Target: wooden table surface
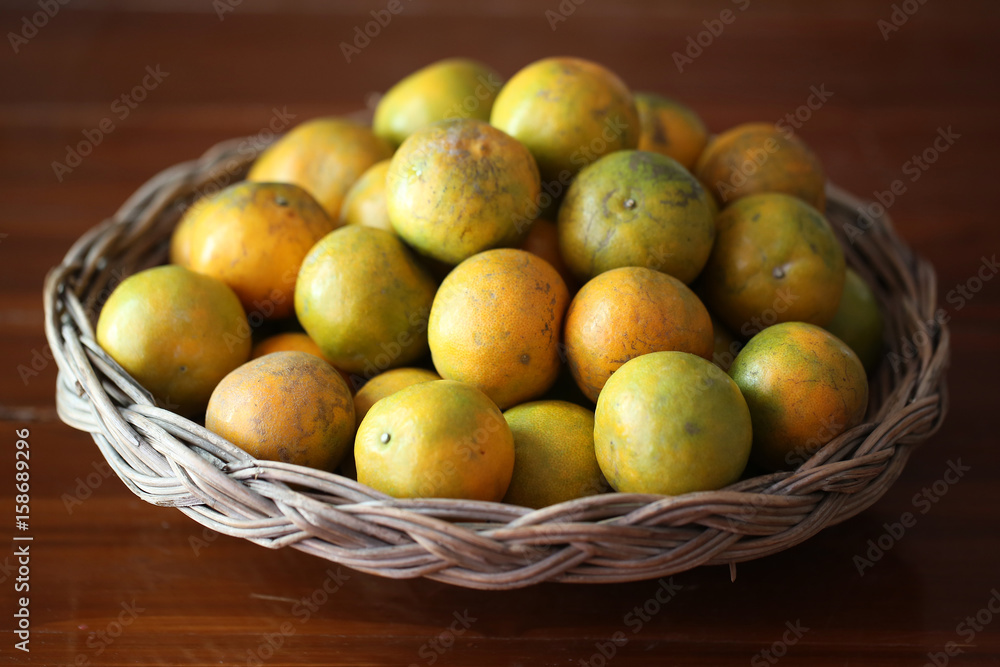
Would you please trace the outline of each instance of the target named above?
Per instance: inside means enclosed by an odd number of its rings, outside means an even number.
[[[50,16],[38,15],[40,3],[4,4],[0,25],[7,37],[0,60],[0,398],[0,539],[0,655],[5,663],[39,665],[662,665],[1000,665],[1000,454],[996,424],[1000,299],[997,271],[998,78],[1000,13],[996,1],[845,0],[837,3],[749,0],[700,3],[579,0],[476,2],[401,0],[403,10],[347,62],[340,46],[389,2],[154,1],[139,4],[48,0]],[[353,110],[418,66],[456,53],[478,57],[507,75],[543,55],[573,54],[604,62],[635,88],[662,91],[692,104],[716,132],[746,120],[777,120],[807,103],[815,88],[827,92],[798,132],[822,157],[831,179],[866,198],[904,178],[906,189],[889,208],[901,236],[938,268],[941,303],[952,318],[951,405],[944,428],[915,451],[902,477],[872,509],[781,554],[739,566],[734,584],[727,568],[703,568],[672,577],[675,593],[667,604],[653,603],[661,582],[595,586],[546,585],[502,593],[476,592],[423,580],[393,581],[356,573],[293,550],[271,551],[237,539],[211,535],[177,511],[145,505],[108,472],[92,439],[58,422],[53,406],[55,372],[42,333],[42,278],[83,232],[109,215],[147,178],[227,137],[256,134],[272,124]],[[17,564],[13,504],[15,431],[31,433],[30,654],[15,649]],[[734,18],[679,72],[671,53],[684,50],[726,8]],[[54,167],[86,134],[101,140],[68,172]],[[958,137],[917,173],[912,161],[949,130]],[[129,108],[120,99],[146,78],[145,99]],[[903,531],[892,527],[908,511],[917,521]],[[873,561],[859,573],[859,556]]]

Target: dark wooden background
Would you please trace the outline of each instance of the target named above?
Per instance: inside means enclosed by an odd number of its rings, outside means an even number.
[[[998,252],[998,2],[896,0],[916,12],[885,40],[878,24],[894,12],[890,0],[661,2],[580,0],[571,15],[551,29],[545,10],[559,11],[560,0],[488,2],[401,0],[404,9],[348,64],[339,46],[388,2],[274,2],[193,0],[132,3],[71,0],[14,51],[8,34],[0,48],[0,542],[0,657],[6,663],[39,665],[568,665],[776,664],[799,665],[924,665],[953,641],[960,652],[949,664],[1000,665],[1000,617],[987,607],[1000,586],[1000,462],[996,422],[1000,303],[1000,279],[987,280],[969,300],[951,291],[975,277]],[[101,456],[90,438],[59,423],[53,412],[55,365],[45,357],[40,291],[44,274],[85,230],[112,213],[141,183],[166,166],[197,156],[216,141],[266,129],[277,109],[303,119],[357,109],[409,71],[439,58],[459,54],[479,57],[508,76],[526,63],[553,53],[579,55],[610,65],[634,88],[665,92],[692,104],[715,132],[747,120],[777,120],[806,102],[813,85],[834,93],[798,132],[820,153],[832,180],[867,198],[904,177],[907,160],[931,146],[941,127],[961,135],[889,208],[901,236],[938,268],[942,304],[952,318],[951,408],[943,429],[915,452],[902,478],[871,510],[782,554],[739,566],[735,584],[726,568],[705,568],[672,577],[681,590],[645,621],[632,611],[654,598],[657,581],[594,587],[550,585],[503,593],[474,592],[425,581],[389,581],[342,569],[292,550],[273,552],[233,538],[213,536],[175,510],[150,507],[132,496],[118,479],[100,475]],[[31,430],[31,654],[14,650],[14,430]],[[728,7],[737,18],[680,74],[670,56]],[[56,177],[52,165],[108,116],[115,126],[72,172]],[[917,521],[861,576],[855,561],[907,511]],[[147,65],[169,73],[125,119],[112,102],[142,81]],[[20,32],[39,4],[4,2],[0,18],[3,33]],[[932,505],[917,499],[959,461],[970,469]],[[618,631],[629,640],[610,657],[610,638]],[[961,624],[979,613],[979,631]],[[310,609],[297,601],[314,596],[321,603]]]

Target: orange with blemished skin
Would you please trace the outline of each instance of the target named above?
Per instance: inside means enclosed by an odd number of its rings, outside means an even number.
[[[671,495],[718,489],[738,481],[745,467],[751,450],[751,415],[736,383],[715,365],[700,357],[681,351],[662,351],[639,356],[627,362],[610,378],[596,405],[594,438],[597,459],[606,478],[616,491],[628,493],[651,493]]]
[[[518,245],[537,213],[540,183],[535,161],[525,147],[502,131],[478,120],[456,119],[438,122],[416,131],[405,140],[392,158],[386,181],[386,199],[389,218],[398,235],[422,254],[450,264],[456,264],[481,251],[497,247]]]
[[[331,472],[349,450],[355,431],[354,404],[347,385],[333,367],[313,354],[295,351],[284,351],[266,355],[242,365],[224,378],[212,394],[206,414],[206,428],[234,443],[256,458],[300,465]]]
[[[482,63],[466,58],[449,58],[431,64],[409,75],[395,84],[380,99],[373,116],[373,131],[393,146],[398,146],[411,134],[421,128],[432,123],[453,118],[471,118],[488,122],[493,101],[503,82],[494,70]]]
[[[747,123],[733,128],[711,139],[699,158],[694,168],[695,174],[723,207],[743,197],[766,192],[777,192],[796,196],[821,211],[825,209],[825,176],[819,159],[803,142],[788,130],[783,130],[769,123]]]
[[[324,208],[332,220],[339,220],[343,199],[354,182],[372,165],[391,156],[393,151],[386,142],[376,136],[369,127],[344,119],[328,117],[315,119],[301,123],[264,150],[252,165],[247,176],[248,181],[294,183],[308,191]]]
[[[275,334],[262,340],[254,345],[251,352],[251,359],[255,359],[270,353],[285,351],[300,351],[315,355],[333,365],[323,354],[321,349],[307,334],[299,332],[286,332]],[[354,391],[354,383],[348,373],[334,367],[352,392]]]
[[[314,244],[338,226],[306,191],[295,185],[279,183],[253,183],[244,181],[224,189],[212,197],[202,200],[188,211],[177,230],[177,260],[186,260],[183,265],[197,272],[217,278],[233,288],[248,313],[256,312],[268,319],[287,317],[293,313],[293,297],[297,274],[304,258]]]
[[[370,409],[358,428],[354,450],[359,482],[394,497],[409,498],[423,497],[458,498],[501,502],[510,482],[515,458],[513,436],[500,410],[483,392],[467,384],[448,380],[436,380],[411,385],[379,401]]]
[[[478,254],[457,266],[441,283],[431,309],[428,327],[428,339],[435,368],[443,378],[465,382],[479,388],[502,409],[540,396],[554,383],[560,369],[559,346],[563,318],[569,299],[565,284],[554,268],[542,259],[526,251],[517,249],[495,249]]]
[[[214,388],[228,373],[247,360],[251,347],[250,330],[245,313],[235,293],[221,281],[174,264],[145,270],[128,277],[113,292],[101,310],[96,331],[96,339],[103,349],[162,404],[183,414],[195,414],[204,409]]]
[[[706,305],[734,332],[749,337],[766,326],[784,321],[804,321],[823,326],[833,318],[840,300],[845,278],[845,261],[843,251],[825,217],[817,210],[796,197],[778,193],[767,193],[742,198],[724,209],[717,219],[717,239],[699,282]]]
[[[353,224],[379,228],[388,231],[394,231],[388,216],[385,194],[386,181],[390,160],[383,160],[371,166],[351,187],[345,196],[341,209],[340,220],[342,224]]]
[[[654,93],[636,93],[634,97],[642,128],[637,149],[641,150],[657,152],[675,159],[687,169],[691,170],[707,144],[708,134],[706,126],[693,110],[677,101]]]
[[[538,256],[547,261],[562,277],[570,294],[574,294],[578,290],[579,286],[575,277],[563,259],[559,247],[557,225],[552,221],[540,218],[535,220],[532,224],[527,235],[521,244],[520,248]]]
[[[713,350],[713,331],[709,313],[699,299],[687,286],[667,274],[641,267],[623,267],[603,273],[585,284],[573,299],[566,314],[564,337],[568,365],[579,387],[595,403],[603,387],[615,371],[632,358],[653,352],[671,350],[686,351],[710,360]]]
[[[354,398],[356,421],[359,425],[373,405],[380,400],[414,384],[442,379],[437,373],[423,368],[396,368],[384,372],[370,379],[357,393]]]
[[[630,90],[618,76],[603,66],[583,59],[566,57],[551,57],[534,62],[517,72],[502,88],[493,105],[490,122],[525,145],[535,157],[544,182],[568,183],[582,167],[605,155],[624,149],[633,149],[637,146],[641,130],[638,112]]]
[[[769,327],[754,336],[741,351],[730,368],[729,374],[741,389],[749,407],[753,425],[753,461],[771,470],[790,469],[803,462],[817,449],[838,435],[862,422],[868,403],[868,384],[864,368],[857,356],[845,343],[818,326],[800,322],[787,322]]]

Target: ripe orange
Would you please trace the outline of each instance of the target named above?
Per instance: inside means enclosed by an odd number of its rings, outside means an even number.
[[[494,102],[490,122],[525,145],[535,157],[542,177],[547,182],[569,183],[582,167],[613,151],[636,148],[640,134],[639,117],[631,92],[617,75],[600,65],[580,58],[556,57],[537,61],[520,70],[503,87]]]
[[[484,394],[472,386],[448,380],[438,380],[411,385],[377,402],[369,411],[358,429],[355,445],[355,456],[359,482],[394,497],[421,497],[460,498],[499,502],[508,488],[514,465],[514,442],[510,429],[496,405]]]
[[[693,281],[708,259],[716,232],[713,212],[709,204],[709,196],[699,182],[674,159],[656,153],[641,151],[619,151],[602,158],[582,170],[570,187],[559,211],[558,225],[560,249],[567,264],[578,278],[584,281],[610,269],[627,266],[642,266],[668,273],[685,283]]]
[[[282,318],[292,314],[295,282],[302,260],[315,243],[337,226],[309,193],[296,185],[276,183],[254,183],[244,181],[224,189],[212,197],[202,200],[189,210],[175,232],[178,247],[183,246],[176,259],[194,271],[217,278],[230,286],[240,299],[245,310],[265,318]]]
[[[97,324],[96,339],[103,349],[160,402],[185,414],[194,414],[204,409],[214,388],[228,373],[247,360],[251,347],[251,333],[247,319],[239,300],[230,288],[220,281],[175,265],[168,265],[144,270],[125,279],[113,292],[103,307]]]
[[[386,180],[386,198],[389,217],[396,232],[410,245],[423,254],[447,263],[456,264],[478,252],[495,247],[519,244],[536,214],[540,188],[538,171],[533,158],[525,147],[501,131],[481,121],[456,119],[433,124],[416,131],[402,144],[392,159]]]
[[[679,350],[710,358],[713,351],[713,331],[709,313],[695,294],[680,281],[664,273],[641,267],[623,267],[603,273],[587,283],[572,300],[566,315],[564,335],[567,361],[574,378],[583,392],[595,403],[608,378],[623,364],[634,357],[656,351]]]
[[[340,220],[342,224],[353,224],[379,228],[388,231],[393,231],[387,212],[385,192],[386,181],[390,160],[383,160],[373,165],[362,174],[346,193],[341,209]]]
[[[560,252],[558,238],[558,229],[555,223],[547,219],[539,218],[532,223],[527,235],[522,242],[520,248],[536,255],[548,262],[562,277],[570,294],[574,294],[579,286],[574,275],[565,262]]]
[[[284,462],[332,471],[350,448],[354,431],[354,405],[347,385],[333,367],[315,355],[303,352],[276,352],[251,361],[239,367],[222,380],[212,394],[206,414],[206,428],[234,443],[256,458]]]
[[[840,340],[820,327],[800,322],[787,322],[769,327],[752,337],[732,364],[729,372],[746,399],[753,422],[753,458],[758,464],[771,470],[791,469],[802,463],[818,448],[846,430],[862,422],[868,404],[868,384],[863,366],[855,353]]]
[[[343,199],[350,187],[370,166],[391,156],[392,150],[388,144],[374,135],[369,127],[341,118],[317,118],[298,125],[266,149],[253,163],[247,177],[249,181],[292,183],[303,187],[322,205],[332,220],[339,220]]]
[[[569,299],[565,284],[557,272],[544,260],[526,251],[514,249],[495,249],[478,254],[457,266],[442,282],[431,308],[428,330],[428,338],[434,366],[442,377],[468,383],[480,389],[503,409],[541,395],[554,383],[559,371],[559,340],[563,318]]]
[[[708,131],[701,119],[693,110],[677,101],[654,93],[638,93],[634,95],[642,129],[638,145],[639,150],[656,152],[670,157],[676,160],[687,169],[691,170],[707,144],[708,138]]]
[[[797,197],[821,211],[825,210],[825,175],[817,156],[796,136],[769,123],[748,123],[733,128],[715,137],[710,141],[698,160],[694,172],[722,206],[749,195],[771,192],[783,193]]]
[[[613,488],[619,492],[676,495],[690,492],[719,489],[739,480],[750,455],[752,437],[750,413],[737,385],[715,365],[705,359],[685,352],[665,351],[639,356],[625,363],[609,380],[597,403],[594,434],[596,454],[602,470]]]
[[[717,218],[717,238],[708,262],[699,280],[706,305],[733,331],[748,337],[767,326],[784,321],[807,321],[821,326],[829,323],[836,311],[844,285],[845,263],[843,251],[829,224],[821,213],[798,198],[778,193],[767,193],[743,198],[731,204]]]
[[[520,404],[506,411],[504,416],[513,434],[515,451],[515,460],[512,478],[504,499],[505,503],[534,508],[540,508],[578,498],[599,494],[608,490],[608,485],[602,474],[596,458],[594,444],[594,412],[569,402],[554,400],[546,400]]]
[[[377,375],[369,380],[357,393],[354,398],[356,423],[359,425],[373,405],[380,400],[414,384],[442,379],[437,373],[421,368],[396,368]]]
[[[307,334],[299,332],[286,332],[272,335],[255,344],[252,348],[250,358],[255,359],[271,353],[283,351],[299,351],[312,354],[332,364],[323,354],[319,347]],[[339,369],[336,369],[352,392],[354,391],[354,382],[349,374]]]

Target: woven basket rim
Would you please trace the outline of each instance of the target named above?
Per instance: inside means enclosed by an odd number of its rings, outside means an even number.
[[[672,497],[613,493],[588,497],[537,510],[480,501],[440,499],[396,500],[340,475],[282,463],[257,460],[200,425],[163,408],[94,342],[94,324],[102,302],[125,276],[164,261],[168,236],[185,208],[202,195],[241,179],[259,149],[247,151],[247,138],[218,143],[198,159],[167,168],[139,188],[112,217],[86,232],[47,275],[44,287],[45,331],[59,370],[55,397],[59,416],[68,425],[90,433],[110,466],[134,494],[151,504],[175,507],[210,529],[273,548],[290,546],[351,568],[391,578],[425,577],[470,588],[510,589],[547,581],[601,583],[658,578],[710,563],[731,565],[781,551],[872,506],[899,476],[913,447],[937,431],[948,408],[944,376],[949,354],[948,327],[936,319],[937,289],[933,268],[899,240],[887,215],[874,216],[867,204],[831,184],[827,186],[827,216],[838,235],[848,261],[873,288],[884,312],[888,358],[870,379],[872,402],[865,422],[827,443],[795,470],[744,479],[724,489]]]

